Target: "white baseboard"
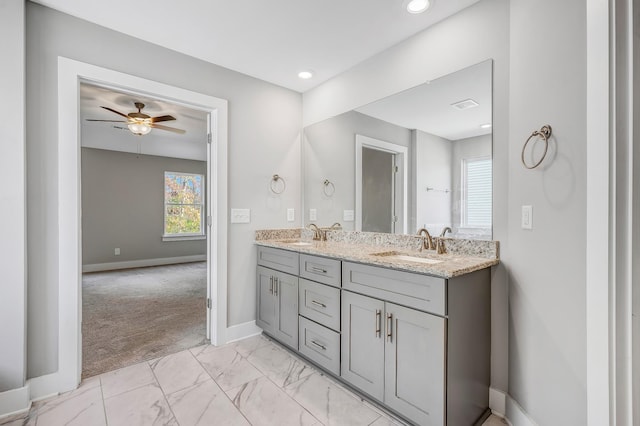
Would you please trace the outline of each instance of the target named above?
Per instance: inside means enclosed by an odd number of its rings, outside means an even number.
[[[30,396],[29,385],[23,387],[2,392],[0,392],[0,420],[4,417],[6,417],[22,413],[28,411],[30,407]]]
[[[240,340],[257,335],[262,333],[262,329],[256,325],[255,320],[244,323],[228,327],[226,331],[226,337],[227,343],[229,343]]]
[[[506,404],[507,394],[504,392],[495,388],[490,387],[489,392],[489,408],[491,409],[492,413],[504,418],[506,413]]]
[[[507,395],[506,402],[506,415],[505,417],[510,425],[517,426],[537,426],[537,424],[514,399]]]
[[[135,268],[144,267],[165,265],[203,261],[207,260],[206,254],[201,255],[195,255],[174,257],[150,259],[144,259],[138,260],[117,262],[94,264],[87,264],[82,266],[82,272],[94,272],[114,270]]]

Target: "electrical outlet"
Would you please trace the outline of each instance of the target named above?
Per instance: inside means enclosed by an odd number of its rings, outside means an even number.
[[[532,206],[530,205],[523,205],[522,207],[521,220],[521,225],[522,229],[532,230]]]
[[[115,248],[114,250],[114,254],[115,256],[119,256],[121,254],[120,252],[120,248]]]
[[[351,222],[354,221],[354,210],[344,210],[343,213],[343,221],[347,222]]]
[[[231,223],[250,223],[250,209],[231,209]]]
[[[295,220],[295,209],[291,208],[290,208],[288,209],[287,210],[287,221],[292,222]]]
[[[315,209],[310,209],[309,212],[309,220],[314,221],[318,220],[317,219],[317,210]]]

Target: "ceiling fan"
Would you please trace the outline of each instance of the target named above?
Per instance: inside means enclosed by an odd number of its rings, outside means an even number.
[[[110,122],[117,122],[126,123],[131,132],[137,135],[146,135],[154,128],[180,134],[186,133],[186,130],[166,126],[156,123],[175,120],[177,119],[171,115],[167,115],[152,117],[140,111],[146,106],[140,102],[133,102],[138,111],[126,114],[105,106],[100,107],[126,118],[127,121],[117,120],[88,119],[85,121]]]

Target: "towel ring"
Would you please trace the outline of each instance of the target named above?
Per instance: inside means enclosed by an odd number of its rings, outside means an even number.
[[[286,183],[284,179],[280,176],[278,174],[274,174],[270,183],[270,189],[273,193],[278,195],[281,194],[285,191],[286,187]],[[278,182],[281,181],[282,183],[282,187],[278,192]]]
[[[539,166],[545,158],[548,151],[549,142],[548,141],[552,133],[552,129],[550,125],[545,125],[541,127],[541,129],[533,132],[526,141],[523,147],[521,157],[521,161],[525,168],[529,169],[533,169]],[[525,160],[525,150],[530,140],[535,137],[539,137],[543,139],[545,144],[544,151],[539,161],[532,165],[528,165]]]
[[[331,197],[335,192],[335,186],[332,182],[327,179],[325,179],[323,183],[323,192],[327,197]]]

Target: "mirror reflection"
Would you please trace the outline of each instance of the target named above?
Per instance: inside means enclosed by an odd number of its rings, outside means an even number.
[[[490,239],[492,235],[491,213],[492,209],[492,60],[475,65],[304,128],[304,188],[305,226],[314,223],[324,227],[339,221],[345,230],[414,234],[425,227],[434,237],[446,230],[446,237]]]

